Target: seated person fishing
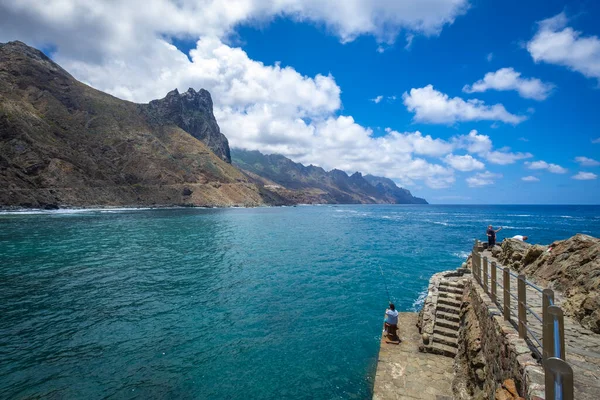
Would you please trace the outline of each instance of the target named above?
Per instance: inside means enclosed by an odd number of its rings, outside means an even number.
[[[396,336],[398,320],[398,312],[395,308],[395,305],[393,303],[389,303],[389,308],[385,311],[386,317],[384,325],[385,327],[385,331],[388,336]]]

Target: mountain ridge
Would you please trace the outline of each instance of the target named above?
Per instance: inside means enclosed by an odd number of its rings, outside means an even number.
[[[264,154],[256,150],[251,151],[235,148],[231,148],[232,163],[246,173],[251,179],[285,198],[292,198],[302,203],[361,203],[374,204],[378,203],[391,204],[428,204],[425,199],[414,197],[408,190],[397,187],[393,181],[387,178],[370,175],[363,176],[359,171],[349,176],[346,172],[336,169],[327,171],[320,167],[311,165],[307,166],[293,161],[280,154]]]
[[[426,200],[413,197],[408,190],[399,188],[389,179],[356,173],[349,176],[343,171],[335,169],[328,172],[317,166],[305,166],[278,155],[265,156],[257,151],[261,161],[253,167],[248,163],[242,171],[232,160],[232,151],[214,116],[212,96],[204,89],[196,90],[191,88],[181,94],[176,88],[163,98],[140,104],[122,100],[80,82],[40,51],[19,41],[0,44],[0,207],[171,206],[234,206],[287,205],[302,203],[399,203],[426,204]],[[283,174],[277,172],[276,164],[284,169]]]

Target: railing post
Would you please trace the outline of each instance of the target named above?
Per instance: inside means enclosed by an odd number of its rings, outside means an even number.
[[[497,266],[496,261],[492,261],[491,266],[491,293],[490,295],[493,302],[496,303],[497,279],[496,272]]]
[[[542,293],[542,311],[543,331],[543,335],[542,339],[543,343],[543,358],[544,360],[550,357],[553,357],[554,335],[553,322],[554,320],[548,312],[548,308],[554,304],[554,292],[550,289],[544,289]]]
[[[551,399],[574,400],[573,374],[572,367],[565,361],[554,356],[544,360],[545,380],[545,398],[550,400]]]
[[[553,335],[554,343],[553,348],[552,357],[557,357],[566,360],[565,344],[564,331],[564,315],[562,309],[556,305],[548,307],[547,311],[549,315],[549,318],[552,322]]]
[[[526,326],[527,322],[526,309],[526,276],[522,274],[518,276],[518,325],[519,337],[525,339],[527,336],[527,331]]]
[[[504,320],[510,321],[510,314],[511,316],[510,309],[510,271],[508,267],[503,267],[503,286],[504,290],[503,303],[503,308]]]
[[[483,281],[483,287],[485,292],[488,293],[489,293],[488,286],[488,259],[486,255],[483,259],[483,271],[482,275]]]

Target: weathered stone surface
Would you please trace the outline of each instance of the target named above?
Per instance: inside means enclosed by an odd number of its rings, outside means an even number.
[[[374,387],[373,399],[377,400],[418,399],[428,399],[432,400],[451,399],[451,389],[453,374],[452,359],[438,355],[419,352],[421,337],[416,327],[418,315],[414,313],[400,313],[398,324],[400,328],[399,335],[402,340],[400,344],[393,344],[383,338],[381,342]]]
[[[567,299],[561,306],[566,315],[573,317],[585,327],[596,333],[600,333],[600,294],[598,290],[600,286],[600,239],[582,234],[578,234],[568,239],[554,242],[549,246],[531,245],[514,239],[505,239],[502,244],[502,252],[496,256],[500,263],[527,275],[531,279],[535,280],[541,285],[551,287],[558,291],[562,292]]]

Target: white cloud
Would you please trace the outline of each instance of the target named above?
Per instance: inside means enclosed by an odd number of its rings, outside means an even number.
[[[536,170],[545,169],[552,173],[559,174],[563,174],[567,172],[568,170],[564,168],[559,165],[545,162],[546,161],[535,161],[533,162],[525,162],[525,164],[529,169]]]
[[[410,112],[415,112],[414,120],[419,122],[449,124],[453,124],[457,122],[486,120],[495,121],[501,121],[506,123],[515,124],[523,122],[528,117],[515,115],[510,113],[500,104],[489,106],[480,100],[472,99],[466,101],[459,97],[450,98],[447,94],[442,93],[434,89],[432,85],[428,85],[422,88],[411,89],[409,93],[404,92],[403,96],[404,104]]]
[[[593,180],[597,179],[597,175],[593,173],[589,172],[579,172],[579,173],[573,176],[572,178],[578,180]]]
[[[485,165],[480,161],[476,159],[470,155],[464,155],[460,156],[458,155],[448,154],[444,159],[445,162],[452,167],[457,170],[465,172],[470,171],[484,169]]]
[[[264,23],[278,17],[323,25],[343,42],[349,42],[362,35],[373,35],[379,42],[392,43],[402,31],[412,34],[438,35],[444,26],[453,23],[456,17],[465,13],[469,5],[467,0],[386,0],[375,2],[364,0],[335,1],[293,0],[243,0],[231,1],[209,0],[148,0],[141,3],[137,1],[99,2],[84,0],[50,0],[42,2],[35,0],[23,0],[16,2],[3,1],[0,6],[0,41],[17,38],[37,44],[50,42],[57,45],[59,52],[72,57],[76,56],[99,60],[116,51],[129,49],[134,52],[141,42],[158,39],[161,35],[174,36],[184,38],[206,36],[228,37],[239,25]]]
[[[581,165],[581,166],[585,166],[592,167],[600,165],[600,161],[599,163],[597,160],[582,156],[580,156],[575,158],[575,161]]]
[[[522,177],[521,179],[526,182],[536,182],[540,181],[540,179],[534,176],[524,176],[526,177]]]
[[[369,100],[377,104],[381,102],[384,96],[380,95],[378,96],[377,96],[374,98]]]
[[[463,91],[469,93],[484,92],[488,90],[494,90],[503,91],[514,90],[518,92],[521,97],[536,100],[545,100],[550,94],[554,87],[552,83],[546,83],[536,78],[522,78],[520,73],[511,68],[503,68],[493,72],[486,73],[484,78],[470,85],[464,85]]]
[[[485,155],[486,160],[494,164],[503,165],[512,164],[519,160],[526,159],[534,156],[530,153],[522,153],[520,152],[514,153],[502,151],[492,151]]]
[[[495,55],[491,52],[487,54],[486,58],[488,62],[491,62],[494,56]]]
[[[600,39],[596,36],[586,36],[570,27],[567,27],[568,20],[564,12],[551,18],[538,22],[538,31],[531,40],[527,44],[527,48],[535,62],[544,62],[564,66],[572,70],[579,72],[589,78],[595,78],[600,80]]]
[[[458,136],[454,138],[454,143],[457,148],[464,148],[470,153],[476,154],[485,159],[489,162],[494,164],[505,165],[514,163],[519,160],[533,157],[532,153],[513,153],[506,149],[492,150],[492,142],[489,136],[480,134],[475,130],[473,130],[467,135]]]
[[[411,47],[414,39],[415,37],[415,35],[411,33],[410,33],[406,35],[406,41],[405,50],[410,50]]]
[[[594,144],[600,144],[600,136],[599,138],[593,139],[590,141]]]
[[[494,184],[496,179],[502,178],[502,174],[492,173],[488,171],[483,172],[475,174],[475,175],[466,179],[466,181],[469,187],[479,187],[486,186]]]

